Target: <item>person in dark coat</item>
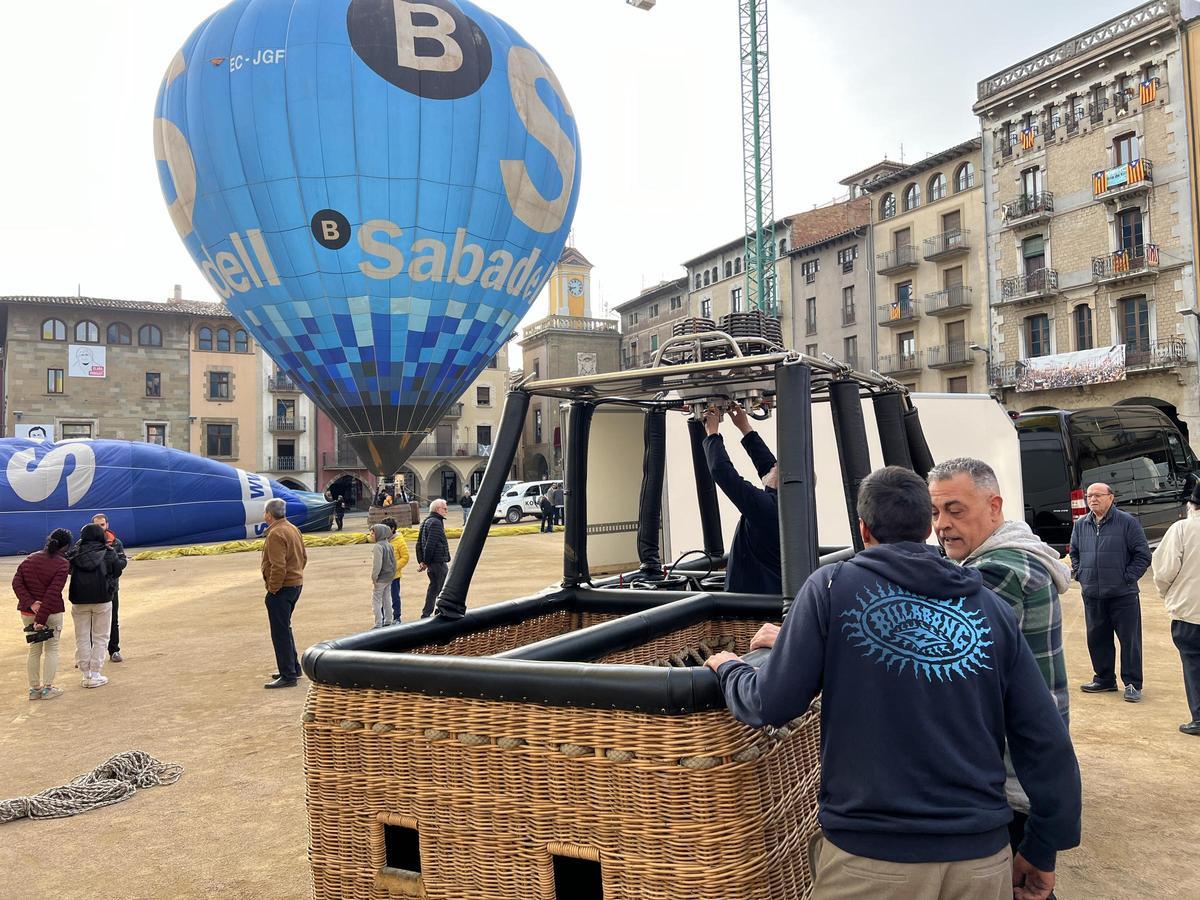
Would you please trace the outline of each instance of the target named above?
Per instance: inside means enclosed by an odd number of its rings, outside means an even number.
[[[109,659],[115,663],[123,662],[123,657],[120,651],[120,639],[118,615],[119,611],[119,579],[129,563],[122,543],[110,529],[106,514],[100,513],[92,517],[92,522],[105,530],[106,541],[116,554],[116,564],[111,583],[112,618],[108,649]]]
[[[29,642],[27,660],[28,700],[55,699],[64,692],[53,684],[58,665],[60,640],[65,610],[62,592],[67,580],[70,567],[65,554],[74,539],[68,530],[59,528],[50,534],[43,550],[28,556],[18,567],[11,584],[18,599],[18,608],[25,632],[52,631],[50,639]]]
[[[348,504],[344,494],[339,494],[335,499],[335,504],[334,511],[336,527],[339,532],[343,529],[343,522],[344,516],[348,508]]]
[[[539,500],[539,505],[542,515],[540,529],[540,533],[553,532],[555,517],[555,508],[552,496],[552,488],[548,487]]]
[[[726,572],[726,592],[782,595],[779,532],[776,458],[752,427],[743,408],[736,406],[730,410],[730,419],[743,435],[742,443],[762,481],[763,487],[759,488],[742,478],[730,460],[722,437],[718,432],[722,416],[720,411],[711,407],[703,415],[707,433],[703,445],[708,465],[714,481],[741,513],[729,551]]]
[[[95,689],[108,683],[108,679],[102,674],[110,633],[112,613],[112,593],[117,561],[115,550],[108,544],[104,529],[98,524],[90,523],[82,529],[80,539],[68,553],[71,575],[68,597],[71,604],[76,644],[76,664],[82,675],[81,686]]]
[[[426,598],[421,617],[426,618],[433,614],[435,603],[447,577],[449,563],[451,558],[444,525],[447,513],[447,502],[443,499],[435,499],[430,504],[430,513],[420,527],[416,544],[416,555],[420,571],[427,572],[429,581]]]
[[[1120,643],[1121,677],[1125,685],[1124,700],[1131,702],[1140,702],[1143,683],[1141,614],[1138,581],[1151,564],[1152,557],[1144,531],[1136,518],[1114,506],[1115,496],[1108,484],[1096,483],[1087,487],[1086,498],[1090,512],[1074,524],[1070,544],[1072,574],[1082,588],[1088,648],[1094,671],[1093,681],[1080,686],[1087,693],[1116,691],[1114,633]]]
[[[560,526],[565,526],[565,497],[563,487],[561,483],[556,483],[553,487],[550,494],[552,503],[554,508],[554,524]]]

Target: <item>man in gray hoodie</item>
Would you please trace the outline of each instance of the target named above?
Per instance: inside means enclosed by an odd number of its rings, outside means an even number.
[[[1008,602],[1017,615],[1021,631],[1034,656],[1065,724],[1069,719],[1069,696],[1062,638],[1062,618],[1059,594],[1070,586],[1070,570],[1055,551],[1036,536],[1025,522],[1005,521],[997,476],[989,465],[977,459],[956,458],[936,466],[928,475],[936,535],[948,558],[980,571],[984,584]],[[1015,846],[1019,842],[1030,807],[1029,800],[1012,771],[1010,760],[1006,792],[1015,815],[1011,828]]]
[[[396,560],[394,550],[390,542],[391,530],[387,525],[377,524],[371,527],[371,534],[374,542],[371,573],[374,628],[393,624],[393,616],[390,598],[390,585],[396,574]]]

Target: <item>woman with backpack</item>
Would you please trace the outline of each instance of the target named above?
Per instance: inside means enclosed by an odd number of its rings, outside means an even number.
[[[70,564],[71,578],[68,596],[71,603],[76,645],[76,664],[82,675],[81,685],[86,688],[96,688],[108,683],[108,679],[101,674],[110,635],[112,612],[112,586],[117,576],[117,556],[113,548],[107,544],[105,531],[99,524],[91,523],[82,528],[80,539],[67,555]]]
[[[70,531],[59,528],[50,533],[43,550],[29,555],[18,567],[11,586],[18,597],[18,607],[28,643],[27,670],[30,700],[55,699],[64,692],[53,684],[58,665],[60,640],[65,608],[62,591],[66,583],[70,567],[64,553],[71,545],[73,538]],[[51,637],[43,638],[40,632],[51,631]]]

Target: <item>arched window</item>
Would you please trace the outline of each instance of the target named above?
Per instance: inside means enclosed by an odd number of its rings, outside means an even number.
[[[920,204],[920,191],[918,186],[914,183],[906,187],[903,196],[903,210],[909,211],[917,208]]]
[[[896,199],[893,193],[889,193],[885,194],[880,202],[880,219],[890,219],[896,215]]]
[[[732,269],[732,261],[726,261],[724,265],[724,272],[726,278],[732,277],[733,272]]]
[[[698,290],[702,287],[702,276],[699,272],[695,276],[695,289]]]
[[[229,352],[231,349],[231,338],[229,330],[225,328],[221,328],[217,331],[216,340],[216,350],[220,352]]]
[[[942,199],[947,193],[947,182],[944,174],[939,172],[931,178],[928,184],[927,195],[930,202]]]
[[[243,330],[239,329],[235,332],[234,339],[234,344],[236,352],[244,353],[249,351],[248,334]]]
[[[736,275],[741,274],[742,268],[742,260],[740,256],[734,260],[734,274]]]
[[[709,286],[711,282],[711,276],[710,272],[706,269],[704,273],[703,280],[703,286]]]
[[[144,325],[139,328],[138,335],[138,342],[140,346],[162,347],[162,333],[159,327],[152,325]]]
[[[52,318],[46,320],[42,323],[41,334],[41,339],[45,341],[66,341],[66,324],[61,320]]]
[[[197,350],[213,350],[213,332],[211,328],[207,326],[201,326],[197,332]]]
[[[969,189],[974,185],[975,173],[974,167],[972,163],[968,161],[959,166],[955,175],[955,191],[960,192]]]
[[[778,253],[780,257],[786,255],[787,240],[788,239],[784,238],[779,241],[778,249]]]
[[[132,333],[130,327],[122,323],[112,323],[107,327],[106,336],[106,342],[110,345],[130,345],[132,342]]]
[[[719,277],[719,268],[715,265],[712,270],[712,278],[713,284],[720,280]]]
[[[82,320],[77,323],[74,330],[75,340],[80,343],[99,343],[99,329],[96,323],[88,320]]]

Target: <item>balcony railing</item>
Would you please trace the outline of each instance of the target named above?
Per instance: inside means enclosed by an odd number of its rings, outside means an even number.
[[[1001,279],[999,284],[1000,292],[999,304],[1043,297],[1058,290],[1058,274],[1055,269],[1043,268],[1027,274]]]
[[[1016,362],[991,365],[988,370],[988,381],[990,386],[994,388],[1010,387],[1015,385],[1022,369],[1023,364]]]
[[[927,363],[930,368],[942,368],[971,365],[975,362],[974,353],[967,342],[955,342],[945,345],[932,347],[928,351]]]
[[[957,229],[937,235],[924,241],[924,259],[929,260],[937,260],[951,257],[969,251],[969,230]]]
[[[924,304],[925,314],[937,316],[952,314],[968,308],[972,305],[972,292],[969,286],[959,284],[925,295]]]
[[[877,273],[881,275],[888,275],[900,272],[916,267],[919,263],[917,248],[912,245],[902,245],[877,255]]]
[[[1118,280],[1139,275],[1158,268],[1159,264],[1159,247],[1154,244],[1146,244],[1116,251],[1105,256],[1093,257],[1092,268],[1094,279],[1100,281]]]
[[[1149,190],[1153,185],[1153,163],[1148,159],[1140,159],[1108,169],[1094,172],[1092,177],[1093,197],[1098,200],[1108,200]]]
[[[452,457],[463,458],[479,457],[484,458],[490,457],[493,444],[487,444],[452,442],[426,441],[420,444],[412,454],[412,458],[448,458]]]
[[[307,469],[307,457],[301,456],[280,456],[276,457],[268,457],[267,462],[267,472],[286,472],[303,471]]]
[[[289,417],[273,416],[267,417],[267,427],[270,432],[302,432],[306,431],[307,425],[306,417],[288,416]]]
[[[904,300],[896,300],[888,304],[878,306],[879,316],[879,324],[883,326],[895,326],[909,323],[916,319],[919,314],[918,302],[909,298]]]
[[[855,324],[856,318],[855,307],[852,305],[842,307],[842,322],[843,326]]]
[[[921,357],[921,351],[916,351],[909,353],[880,356],[878,370],[881,374],[892,375],[920,370],[922,366]]]
[[[463,413],[464,403],[458,402],[451,405],[451,406],[443,416],[443,419],[456,419],[461,417]]]
[[[348,450],[336,452],[322,452],[322,468],[327,469],[365,469],[355,452]]]
[[[1052,192],[1044,191],[1032,194],[1024,194],[1003,204],[1002,208],[1005,225],[1012,225],[1020,223],[1032,223],[1042,221],[1050,217],[1054,210],[1054,196]]]
[[[1157,340],[1127,343],[1125,347],[1126,365],[1127,370],[1133,369],[1143,371],[1152,369],[1173,368],[1186,364],[1188,360],[1185,338],[1179,335]]]
[[[541,333],[552,330],[593,333],[608,333],[615,334],[619,333],[618,325],[616,321],[605,319],[593,319],[569,316],[549,316],[529,326],[523,331],[523,339],[527,340]]]
[[[287,376],[281,375],[276,375],[268,377],[268,390],[274,392],[282,392],[299,393],[300,389],[297,383]]]

